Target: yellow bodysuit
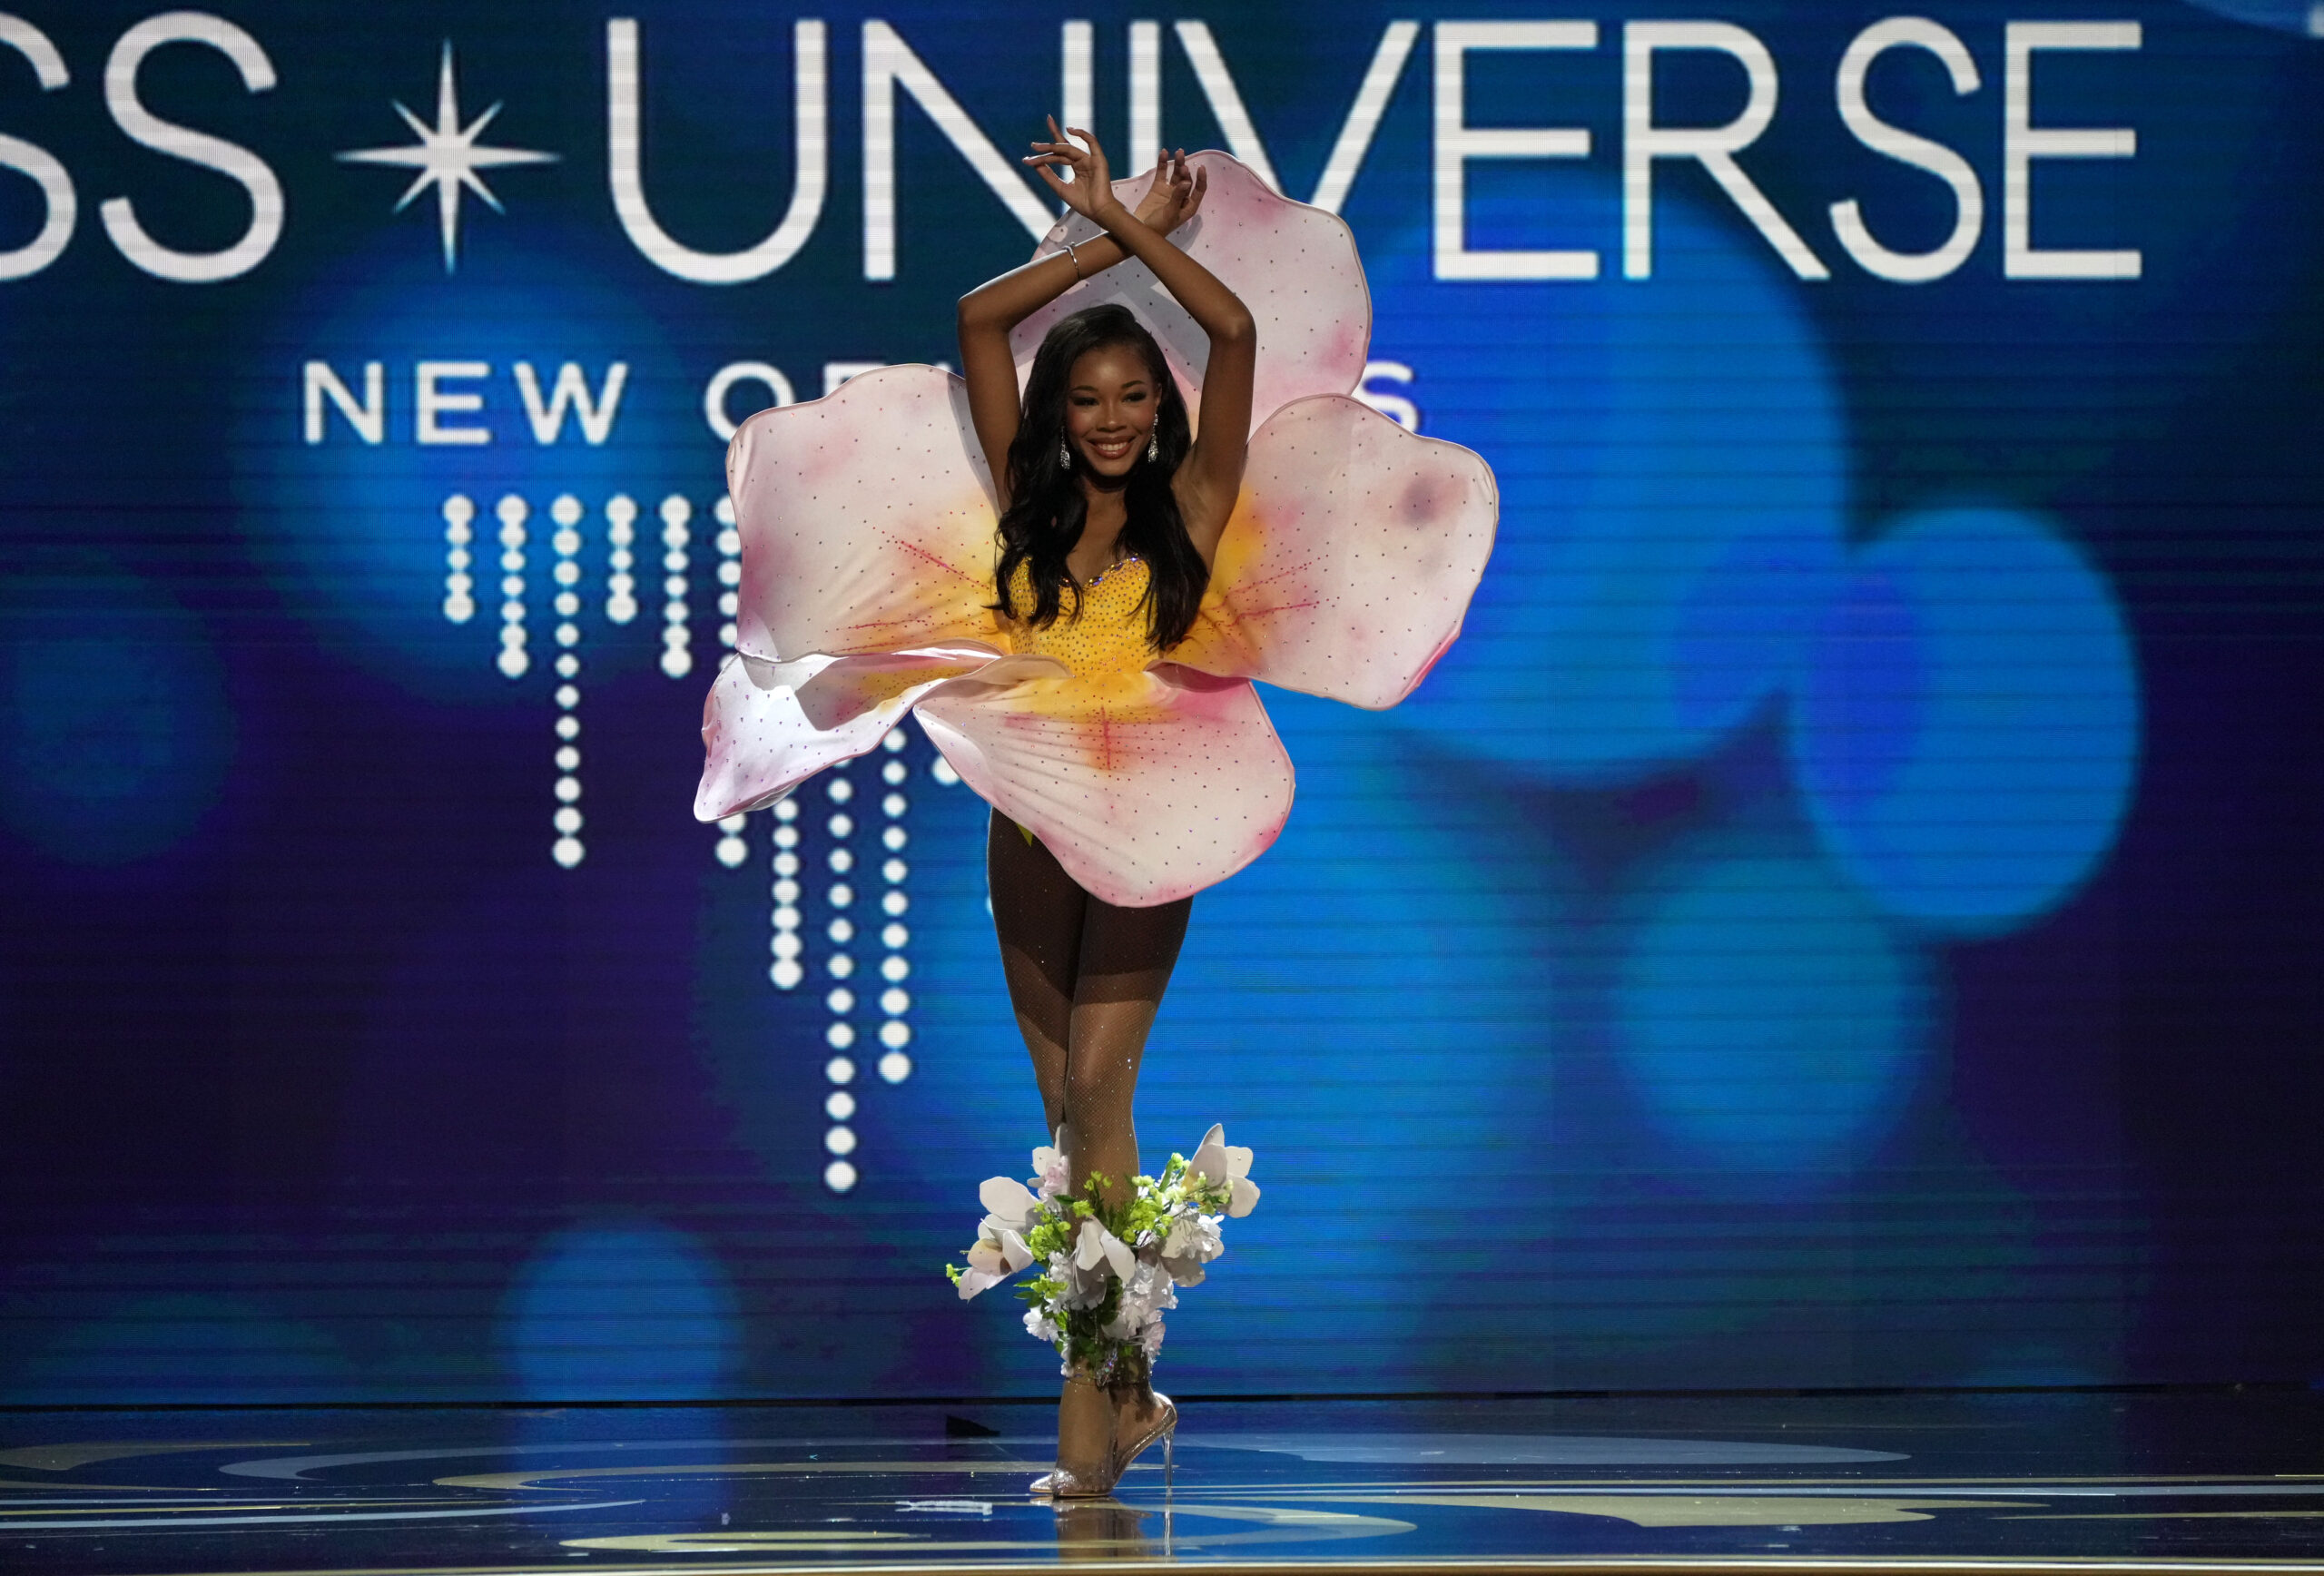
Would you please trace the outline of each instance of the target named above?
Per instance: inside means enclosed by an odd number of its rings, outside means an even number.
[[[1133,556],[1109,567],[1082,586],[1078,616],[1068,596],[1063,599],[1059,618],[1045,627],[1017,621],[1009,625],[1012,653],[1045,655],[1064,663],[1084,694],[1076,697],[1084,704],[1110,696],[1118,701],[1137,694],[1136,677],[1155,659],[1144,603],[1151,575],[1144,560]],[[1009,598],[1011,608],[1029,610],[1036,604],[1029,565],[1020,562],[1010,579]],[[1029,846],[1037,841],[1029,827],[1017,826]]]
[[[1010,625],[1011,650],[1016,653],[1046,655],[1063,663],[1077,679],[1106,678],[1139,673],[1155,660],[1144,602],[1149,584],[1149,569],[1142,559],[1133,556],[1108,568],[1082,587],[1078,616],[1075,615],[1070,593],[1064,597],[1059,617],[1044,628],[1019,622]],[[1035,601],[1029,566],[1020,562],[1010,579],[1009,600],[1012,608],[1029,611]]]

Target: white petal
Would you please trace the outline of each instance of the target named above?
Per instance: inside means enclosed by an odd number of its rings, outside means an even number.
[[[1230,1177],[1238,1179],[1246,1177],[1253,1162],[1253,1150],[1246,1147],[1226,1146],[1225,1149]]]
[[[705,761],[694,807],[697,819],[713,820],[772,804],[813,773],[873,749],[915,700],[947,680],[970,675],[996,659],[996,651],[965,645],[840,660],[818,655],[780,664],[743,652],[724,665],[705,698],[703,724]]]
[[[1260,1197],[1261,1191],[1257,1185],[1244,1177],[1236,1177],[1232,1180],[1228,1215],[1233,1217],[1239,1218],[1249,1215]]]
[[[998,1284],[1005,1277],[1000,1275],[990,1274],[970,1267],[962,1273],[957,1284],[958,1295],[962,1301],[971,1299],[991,1286]]]
[[[1085,1271],[1092,1269],[1106,1256],[1104,1244],[1107,1234],[1102,1225],[1093,1219],[1083,1222],[1077,1237],[1073,1256],[1076,1266]]]
[[[1019,1230],[1029,1229],[1031,1218],[1039,1213],[1039,1200],[1020,1182],[1011,1177],[995,1177],[986,1180],[980,1187],[980,1198],[984,1207],[999,1222]]]
[[[1189,1286],[1202,1284],[1207,1274],[1199,1261],[1190,1257],[1184,1258],[1166,1256],[1161,1262],[1166,1271],[1177,1285]]]
[[[1205,1136],[1188,1162],[1187,1171],[1215,1184],[1224,1184],[1230,1179],[1222,1125],[1215,1125]]]
[[[1013,1275],[1029,1266],[1034,1261],[1034,1256],[1022,1236],[1014,1230],[1003,1229],[1000,1234],[1000,1250],[1009,1273]]]

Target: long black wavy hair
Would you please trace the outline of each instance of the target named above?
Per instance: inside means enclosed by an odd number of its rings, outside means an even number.
[[[997,614],[1044,628],[1060,617],[1068,588],[1078,617],[1081,594],[1066,564],[1082,531],[1087,504],[1070,468],[1059,461],[1067,429],[1066,408],[1073,366],[1093,350],[1127,345],[1143,355],[1158,404],[1155,427],[1159,456],[1149,459],[1141,447],[1126,481],[1122,547],[1146,562],[1150,575],[1144,601],[1152,646],[1159,653],[1177,645],[1193,626],[1209,573],[1186,528],[1171,482],[1192,443],[1186,406],[1154,337],[1126,307],[1108,303],[1065,317],[1049,330],[1037,353],[1025,393],[1019,426],[1007,458],[1011,504],[1000,521],[1002,552],[996,569]],[[1019,564],[1028,564],[1034,606],[1024,611],[1012,606],[1009,586]]]

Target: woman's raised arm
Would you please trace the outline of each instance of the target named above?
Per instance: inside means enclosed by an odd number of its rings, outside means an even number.
[[[1176,479],[1182,514],[1199,551],[1208,562],[1234,506],[1242,478],[1251,414],[1256,359],[1256,325],[1245,304],[1211,272],[1119,202],[1113,194],[1106,156],[1093,133],[1078,127],[1061,135],[1051,119],[1052,139],[1026,160],[1063,201],[1103,227],[1110,240],[1147,266],[1207,335],[1211,352],[1204,373],[1197,437]],[[1197,172],[1196,202],[1206,181]],[[1069,183],[1058,173],[1060,166],[1075,176]]]
[[[1008,451],[1019,428],[1020,405],[1009,334],[1019,323],[1078,282],[1121,261],[1131,253],[1109,234],[1078,244],[1070,251],[1036,260],[990,281],[961,298],[958,308],[958,334],[974,427],[993,478],[1003,512],[1009,506]],[[1206,182],[1199,175],[1189,176],[1182,150],[1174,160],[1165,151],[1134,221],[1152,234],[1166,234],[1197,211]]]

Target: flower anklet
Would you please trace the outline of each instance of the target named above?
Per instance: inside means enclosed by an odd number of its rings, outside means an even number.
[[[1248,1178],[1252,1151],[1225,1144],[1223,1126],[1213,1126],[1190,1157],[1173,1153],[1160,1177],[1137,1176],[1130,1198],[1116,1206],[1103,1200],[1109,1179],[1095,1173],[1075,1192],[1060,1149],[1048,1145],[1033,1150],[1031,1186],[1008,1177],[990,1177],[979,1190],[986,1213],[966,1266],[946,1266],[963,1300],[1032,1267],[1039,1273],[1018,1287],[1027,1332],[1056,1347],[1066,1376],[1086,1376],[1100,1384],[1145,1384],[1164,1337],[1163,1314],[1177,1307],[1177,1288],[1202,1283],[1207,1265],[1222,1254],[1221,1220],[1249,1215],[1261,1192]]]

